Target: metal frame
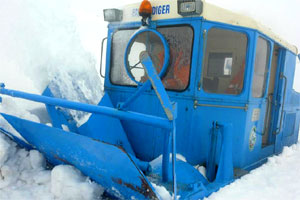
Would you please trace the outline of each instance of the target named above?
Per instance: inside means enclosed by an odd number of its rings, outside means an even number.
[[[99,69],[100,73],[100,76],[103,78],[105,78],[105,75],[102,74],[102,63],[103,59],[102,61],[103,57],[103,53],[104,43],[106,39],[107,41],[107,37],[106,37],[102,39],[101,45],[101,49],[100,64],[100,71]]]

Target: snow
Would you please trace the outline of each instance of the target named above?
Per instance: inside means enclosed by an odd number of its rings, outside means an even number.
[[[99,198],[103,192],[103,189],[98,185],[92,182],[87,178],[83,176],[82,175],[78,170],[71,166],[63,165],[61,165],[54,168],[51,173],[51,192],[57,199],[72,200],[92,199]]]
[[[64,165],[56,166],[52,171],[46,168],[46,162],[42,154],[35,150],[27,151],[18,147],[18,146],[4,135],[0,134],[0,200],[38,200],[42,199],[47,200],[89,200],[98,199],[103,192],[103,190],[100,186],[93,182],[88,178],[82,175],[78,170],[71,166]]]
[[[99,77],[98,72],[101,39],[106,36],[106,29],[103,21],[101,8],[118,7],[125,2],[118,0],[106,2],[96,0],[88,0],[83,2],[78,0],[50,0],[46,1],[26,0],[2,0],[0,8],[0,41],[1,45],[0,52],[1,67],[0,76],[0,82],[5,82],[8,88],[40,94],[50,82],[50,87],[58,87],[60,93],[55,95],[63,98],[95,104],[102,98],[102,81]],[[34,150],[28,151],[19,148],[9,139],[0,134],[0,200],[54,200],[77,199],[87,200],[98,199],[103,191],[101,187],[90,180],[73,167],[65,165],[48,169],[43,155]],[[289,148],[285,148],[281,155],[271,157],[266,164],[210,196],[208,200],[260,199],[271,200],[300,199],[300,143]],[[295,19],[299,19],[299,6],[294,6],[300,2],[295,0],[281,2],[272,12],[276,16],[284,9],[284,19],[276,20],[265,12],[266,3],[276,6],[273,1],[249,1],[245,5],[245,1],[231,0],[227,1],[215,0],[209,0],[213,3],[221,4],[225,7],[240,11],[242,5],[248,14],[257,18],[263,22],[270,23],[275,31],[279,31],[286,38],[291,38],[291,42],[300,45],[299,34],[299,26],[294,31]],[[43,105],[3,96],[3,101],[0,105],[0,111],[37,122],[48,123],[43,110],[45,109]],[[80,126],[89,116],[84,113],[71,111]],[[160,186],[154,185],[155,190],[165,199],[171,199],[170,193]],[[17,135],[15,130],[0,116],[0,126]],[[300,91],[299,66],[294,86]],[[205,168],[197,167],[201,173],[205,173]],[[178,160],[186,160],[182,156],[177,155]],[[290,9],[297,9],[293,12],[285,12]],[[125,3],[135,2],[137,0],[130,0]],[[56,84],[52,84],[54,79]]]
[[[194,167],[206,178],[206,168],[204,166],[198,165]]]
[[[173,192],[172,195],[170,193],[165,187],[154,184],[156,183],[151,183],[153,187],[154,188],[156,193],[160,196],[161,199],[166,200],[173,200],[174,198]],[[180,197],[178,194],[176,199],[180,199]]]
[[[163,200],[172,200],[172,196],[170,194],[166,189],[165,187],[156,185],[155,183],[150,183],[154,186],[153,187],[157,193],[158,193]]]
[[[270,157],[266,164],[252,171],[248,174],[217,192],[213,194],[205,200],[224,200],[228,199],[233,200],[251,200],[255,199],[266,200],[283,200],[287,199],[292,200],[300,199],[300,144],[299,144],[284,148],[283,153],[277,156]]]
[[[59,85],[58,89],[64,96],[55,95],[72,100],[97,104],[102,96],[102,85],[95,68],[96,62],[95,58],[82,47],[80,37],[76,28],[76,20],[70,9],[70,2],[57,0],[40,2],[33,0],[2,0],[0,8],[0,25],[1,29],[0,36],[1,45],[0,52],[1,65],[0,82],[5,82],[8,88],[33,93],[41,94],[46,85],[50,84],[50,88]],[[44,157],[37,151],[27,151],[18,147],[11,141],[0,133],[0,196],[1,200],[58,199],[82,199],[86,200],[97,199],[104,190],[100,187],[71,166],[57,166],[51,170],[47,168]],[[33,102],[3,96],[3,101],[0,105],[0,111],[33,121],[47,123],[44,106]],[[87,119],[86,114],[72,111],[80,126]],[[0,126],[13,133],[19,134],[0,116]],[[53,79],[57,85],[53,84]]]

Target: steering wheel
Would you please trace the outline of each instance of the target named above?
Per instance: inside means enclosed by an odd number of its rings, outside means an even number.
[[[147,77],[143,66],[140,59],[140,55],[145,52],[147,52],[151,59],[153,63],[153,67],[157,69],[162,69],[156,71],[161,79],[167,70],[169,63],[170,54],[169,45],[167,41],[161,33],[156,30],[152,29],[141,29],[134,34],[131,38],[126,48],[125,53],[124,61],[126,72],[132,81],[133,81],[138,85],[142,85],[145,81]],[[163,60],[164,63],[159,63],[159,60]],[[163,56],[163,59],[158,58]]]

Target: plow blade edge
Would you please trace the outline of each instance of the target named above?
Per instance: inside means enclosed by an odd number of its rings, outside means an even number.
[[[122,148],[77,134],[48,126],[0,113],[31,145],[45,155],[46,158],[53,164],[66,164],[73,165],[86,175],[90,177],[106,189],[110,193],[120,198],[129,199],[133,197],[140,199],[157,199],[159,198],[152,187],[150,183],[135,163],[129,154],[126,153]]]

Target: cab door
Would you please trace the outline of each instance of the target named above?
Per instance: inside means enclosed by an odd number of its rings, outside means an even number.
[[[258,133],[261,137],[261,147],[263,148],[272,144],[274,142],[270,138],[271,134],[269,134],[270,130],[272,103],[274,99],[274,86],[275,82],[276,64],[271,67],[271,56],[273,52],[273,44],[266,38],[258,34],[256,38],[256,45],[254,59],[254,68],[251,91],[251,98],[254,103],[257,104],[257,108],[260,110],[260,114],[256,129],[256,133]],[[274,149],[270,149],[270,154],[273,153]]]
[[[279,119],[281,103],[282,89],[284,82],[281,77],[282,71],[284,64],[285,56],[285,50],[278,45],[274,44],[272,53],[270,70],[269,71],[269,76],[267,88],[266,103],[266,109],[264,119],[263,131],[262,142],[262,146],[263,148],[273,144],[275,144],[276,136],[278,133],[277,127]]]
[[[199,149],[201,161],[205,161],[210,152],[211,134],[214,122],[218,122],[231,123],[234,128],[234,140],[233,151],[238,153],[235,154],[236,161],[241,160],[242,156],[240,149],[243,143],[243,132],[245,129],[245,124],[247,112],[247,104],[249,81],[247,81],[249,71],[248,67],[249,50],[251,47],[250,39],[252,33],[244,28],[211,22],[203,22],[201,38],[200,43],[203,50],[199,52],[199,58],[198,73],[196,77],[196,81],[192,130],[198,130],[198,134],[194,141],[198,141],[197,146],[192,146],[189,148]],[[216,161],[218,156],[220,152],[216,152]]]
[[[255,54],[254,70],[251,91],[251,98],[259,104],[260,112],[260,119],[256,130],[259,135],[261,135],[261,158],[272,154],[281,150],[282,148],[282,142],[283,138],[281,133],[282,129],[282,124],[284,116],[284,102],[286,98],[285,94],[286,88],[286,81],[284,74],[284,70],[286,50],[278,45],[258,34],[257,38]]]

